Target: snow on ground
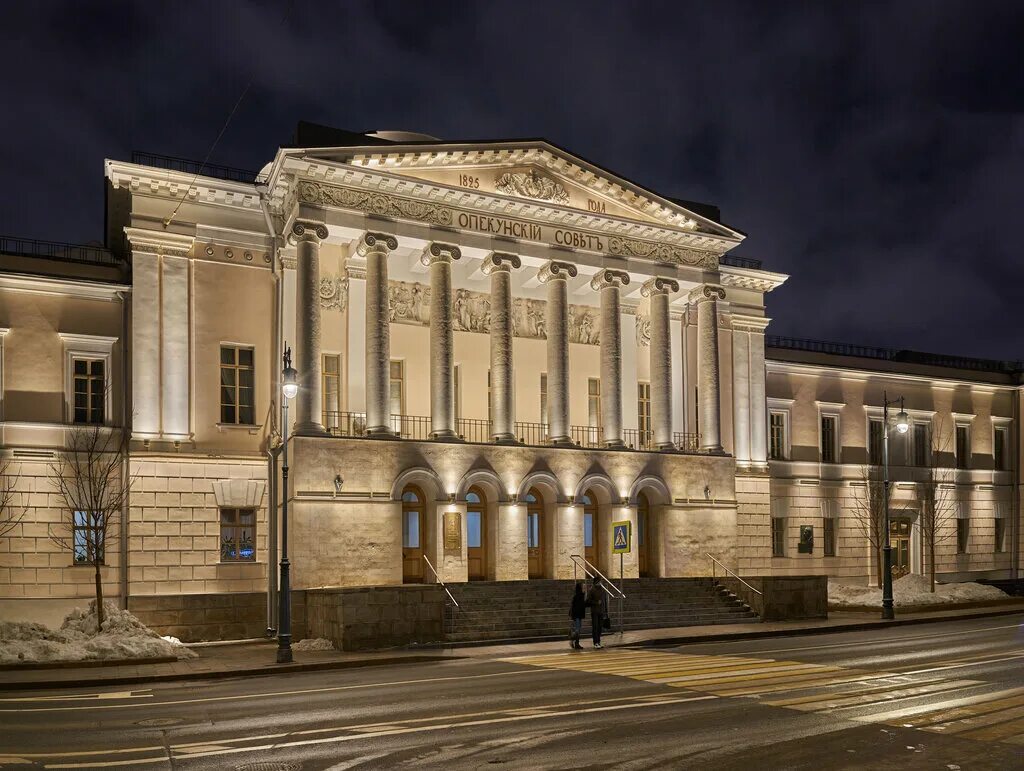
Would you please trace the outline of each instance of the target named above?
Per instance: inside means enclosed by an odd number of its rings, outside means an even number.
[[[97,628],[96,604],[94,599],[86,610],[77,607],[66,616],[60,629],[54,630],[41,624],[26,622],[0,622],[0,664],[32,663],[70,661],[131,659],[173,656],[180,659],[194,658],[197,654],[176,641],[172,642],[145,626],[133,615],[110,602],[104,602],[105,618],[101,633]]]
[[[334,650],[334,645],[330,640],[322,638],[313,638],[311,639],[304,639],[296,643],[291,646],[293,650],[304,651],[319,651]]]
[[[984,600],[1002,599],[1008,596],[998,588],[971,582],[947,584],[936,584],[935,593],[930,593],[930,581],[926,576],[910,574],[894,581],[893,586],[894,605],[899,606],[937,605]],[[830,580],[828,586],[828,602],[830,607],[881,606],[881,589],[872,587],[841,584]]]

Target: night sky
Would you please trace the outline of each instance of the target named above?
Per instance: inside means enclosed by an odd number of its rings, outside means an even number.
[[[37,0],[0,6],[0,172],[3,176],[0,234],[79,242],[102,239],[104,157],[128,159],[133,149],[202,159],[248,83],[250,87],[210,161],[258,170],[291,135],[299,118],[352,130],[405,129],[449,139],[543,137],[661,194],[718,204],[725,222],[749,234],[735,253],[764,260],[766,268],[792,274],[789,283],[768,298],[772,333],[994,358],[1024,359],[1019,310],[1024,271],[1019,235],[1024,179],[1024,2],[775,3],[685,2],[317,2],[302,0],[131,3]]]

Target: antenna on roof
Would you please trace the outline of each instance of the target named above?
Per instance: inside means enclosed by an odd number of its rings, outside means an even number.
[[[222,137],[226,131],[239,107],[254,82],[254,78],[250,78],[233,107],[205,156],[198,170],[192,179],[172,213],[162,222],[163,226],[166,230],[172,222],[194,186],[196,180],[201,174]],[[283,14],[278,24],[283,26],[294,4],[294,0],[288,0]]]

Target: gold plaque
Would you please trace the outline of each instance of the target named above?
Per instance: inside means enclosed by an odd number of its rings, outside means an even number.
[[[462,541],[461,534],[461,512],[445,512],[443,518],[444,542],[444,549],[447,551],[457,551],[461,550]]]

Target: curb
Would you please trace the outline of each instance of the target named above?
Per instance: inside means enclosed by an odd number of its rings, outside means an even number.
[[[134,659],[73,660],[65,661],[41,662],[29,662],[18,664],[6,664],[0,665],[0,672],[55,670],[110,667],[114,666],[176,663],[179,658],[172,656],[151,657]]]
[[[351,661],[327,661],[304,663],[274,664],[258,668],[188,672],[157,673],[114,677],[70,680],[38,680],[19,682],[0,682],[0,692],[31,690],[98,687],[180,681],[222,679],[292,673],[348,669],[402,664],[450,661],[460,658],[450,655],[413,655],[400,657],[360,659]]]
[[[851,632],[935,623],[1024,614],[1024,608],[1019,607],[1012,609],[1001,609],[963,615],[959,616],[902,618],[886,621],[858,621],[832,626],[810,627],[796,627],[789,629],[781,629],[698,636],[680,636],[668,638],[660,638],[623,644],[614,647],[666,647],[730,641],[811,635],[818,635]]]

